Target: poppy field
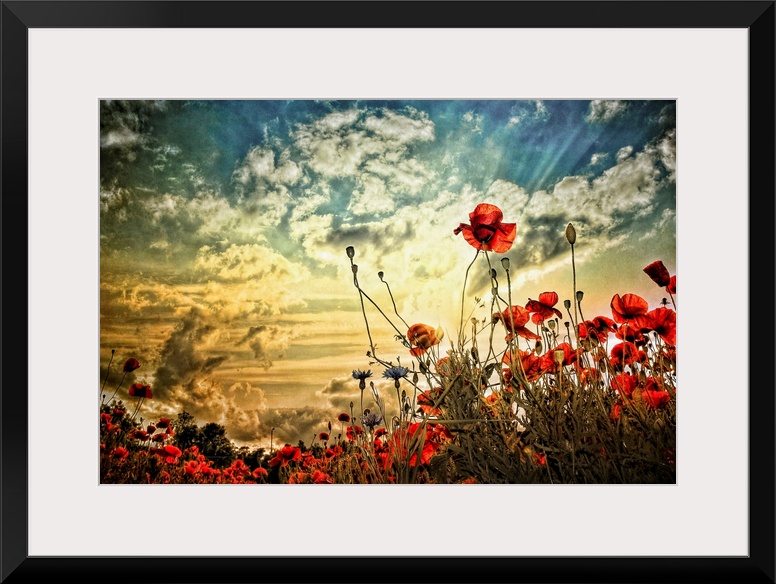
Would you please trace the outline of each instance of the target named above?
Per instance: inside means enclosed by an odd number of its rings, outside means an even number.
[[[393,306],[379,306],[360,283],[356,248],[347,246],[344,259],[350,263],[353,287],[360,303],[367,343],[367,365],[352,370],[351,377],[361,396],[333,420],[321,420],[322,429],[309,444],[272,444],[267,448],[236,448],[216,422],[201,426],[185,411],[176,418],[143,419],[143,403],[154,398],[152,386],[137,382],[122,390],[125,376],[141,366],[135,357],[126,357],[115,388],[107,387],[108,374],[101,383],[99,414],[101,483],[170,484],[591,484],[676,483],[676,278],[657,257],[642,270],[666,295],[657,307],[627,290],[613,290],[607,314],[587,314],[584,291],[576,289],[576,229],[571,222],[559,236],[569,251],[573,289],[566,299],[551,289],[529,299],[513,287],[510,259],[500,256],[515,246],[516,228],[495,204],[481,203],[452,231],[475,251],[470,265],[461,267],[461,303],[455,338],[448,338],[441,326],[403,320],[382,272],[377,276],[387,286]],[[478,298],[473,308],[466,305],[466,289],[472,269],[487,273],[492,288],[486,299]],[[376,326],[371,315],[377,314],[394,332],[392,349],[405,357],[390,358],[372,336]]]

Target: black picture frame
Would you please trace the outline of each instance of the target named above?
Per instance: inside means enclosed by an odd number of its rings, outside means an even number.
[[[774,388],[761,359],[773,356],[774,294],[774,69],[774,1],[558,1],[446,2],[443,9],[423,10],[423,2],[413,2],[411,23],[407,16],[407,2],[362,2],[363,16],[349,27],[503,27],[506,22],[521,27],[577,28],[582,27],[745,28],[749,36],[749,247],[758,251],[749,263],[750,345],[750,371],[765,371],[765,379],[751,378],[749,421],[749,554],[745,557],[404,557],[313,557],[29,557],[27,546],[28,362],[28,335],[22,321],[8,317],[28,313],[27,254],[20,250],[28,235],[27,33],[30,28],[280,27],[315,28],[346,25],[337,17],[346,2],[162,1],[2,1],[2,265],[6,283],[0,290],[5,322],[0,366],[1,448],[0,582],[25,582],[139,582],[413,582],[672,582],[739,583],[774,582]]]

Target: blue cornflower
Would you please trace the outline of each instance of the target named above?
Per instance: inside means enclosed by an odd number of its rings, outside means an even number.
[[[409,371],[407,368],[399,366],[395,366],[387,369],[382,373],[384,378],[394,379],[395,383],[395,387],[398,388],[400,379],[406,377]]]
[[[369,410],[365,410],[365,414],[361,417],[362,424],[370,429],[373,429],[382,422],[382,417],[376,413],[370,412]]]
[[[358,370],[352,370],[352,377],[359,380],[359,387],[362,391],[366,387],[365,383],[365,379],[372,376],[371,370],[364,371]]]

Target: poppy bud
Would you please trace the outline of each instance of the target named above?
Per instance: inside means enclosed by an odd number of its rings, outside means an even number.
[[[576,294],[576,300],[579,304],[582,300],[584,295],[583,291],[577,291]]]
[[[355,264],[352,265],[352,270],[353,274],[356,274],[358,271],[358,266]]]
[[[510,261],[508,257],[502,257],[501,262],[502,266],[505,271],[509,271],[510,267]]]
[[[352,246],[348,246],[346,249],[346,253],[348,257],[352,259],[354,257],[355,253],[354,247]]]
[[[416,372],[414,372],[413,377],[413,384],[417,384],[419,379],[418,373]]]
[[[567,310],[570,309],[571,305],[571,301],[567,299],[565,300],[564,301],[564,306]]]
[[[566,226],[565,234],[568,241],[573,246],[576,240],[576,232],[572,224],[570,223]]]
[[[490,275],[492,279],[496,279],[497,275],[497,273],[495,269],[491,268],[490,271]]]

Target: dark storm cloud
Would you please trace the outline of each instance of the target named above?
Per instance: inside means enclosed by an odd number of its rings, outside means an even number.
[[[162,399],[168,395],[174,388],[180,387],[188,391],[193,390],[200,376],[208,374],[225,361],[228,357],[222,356],[206,358],[199,351],[197,345],[210,333],[214,331],[214,327],[206,323],[202,312],[196,308],[192,308],[173,331],[163,345],[159,359],[160,363],[155,373],[154,392]]]

